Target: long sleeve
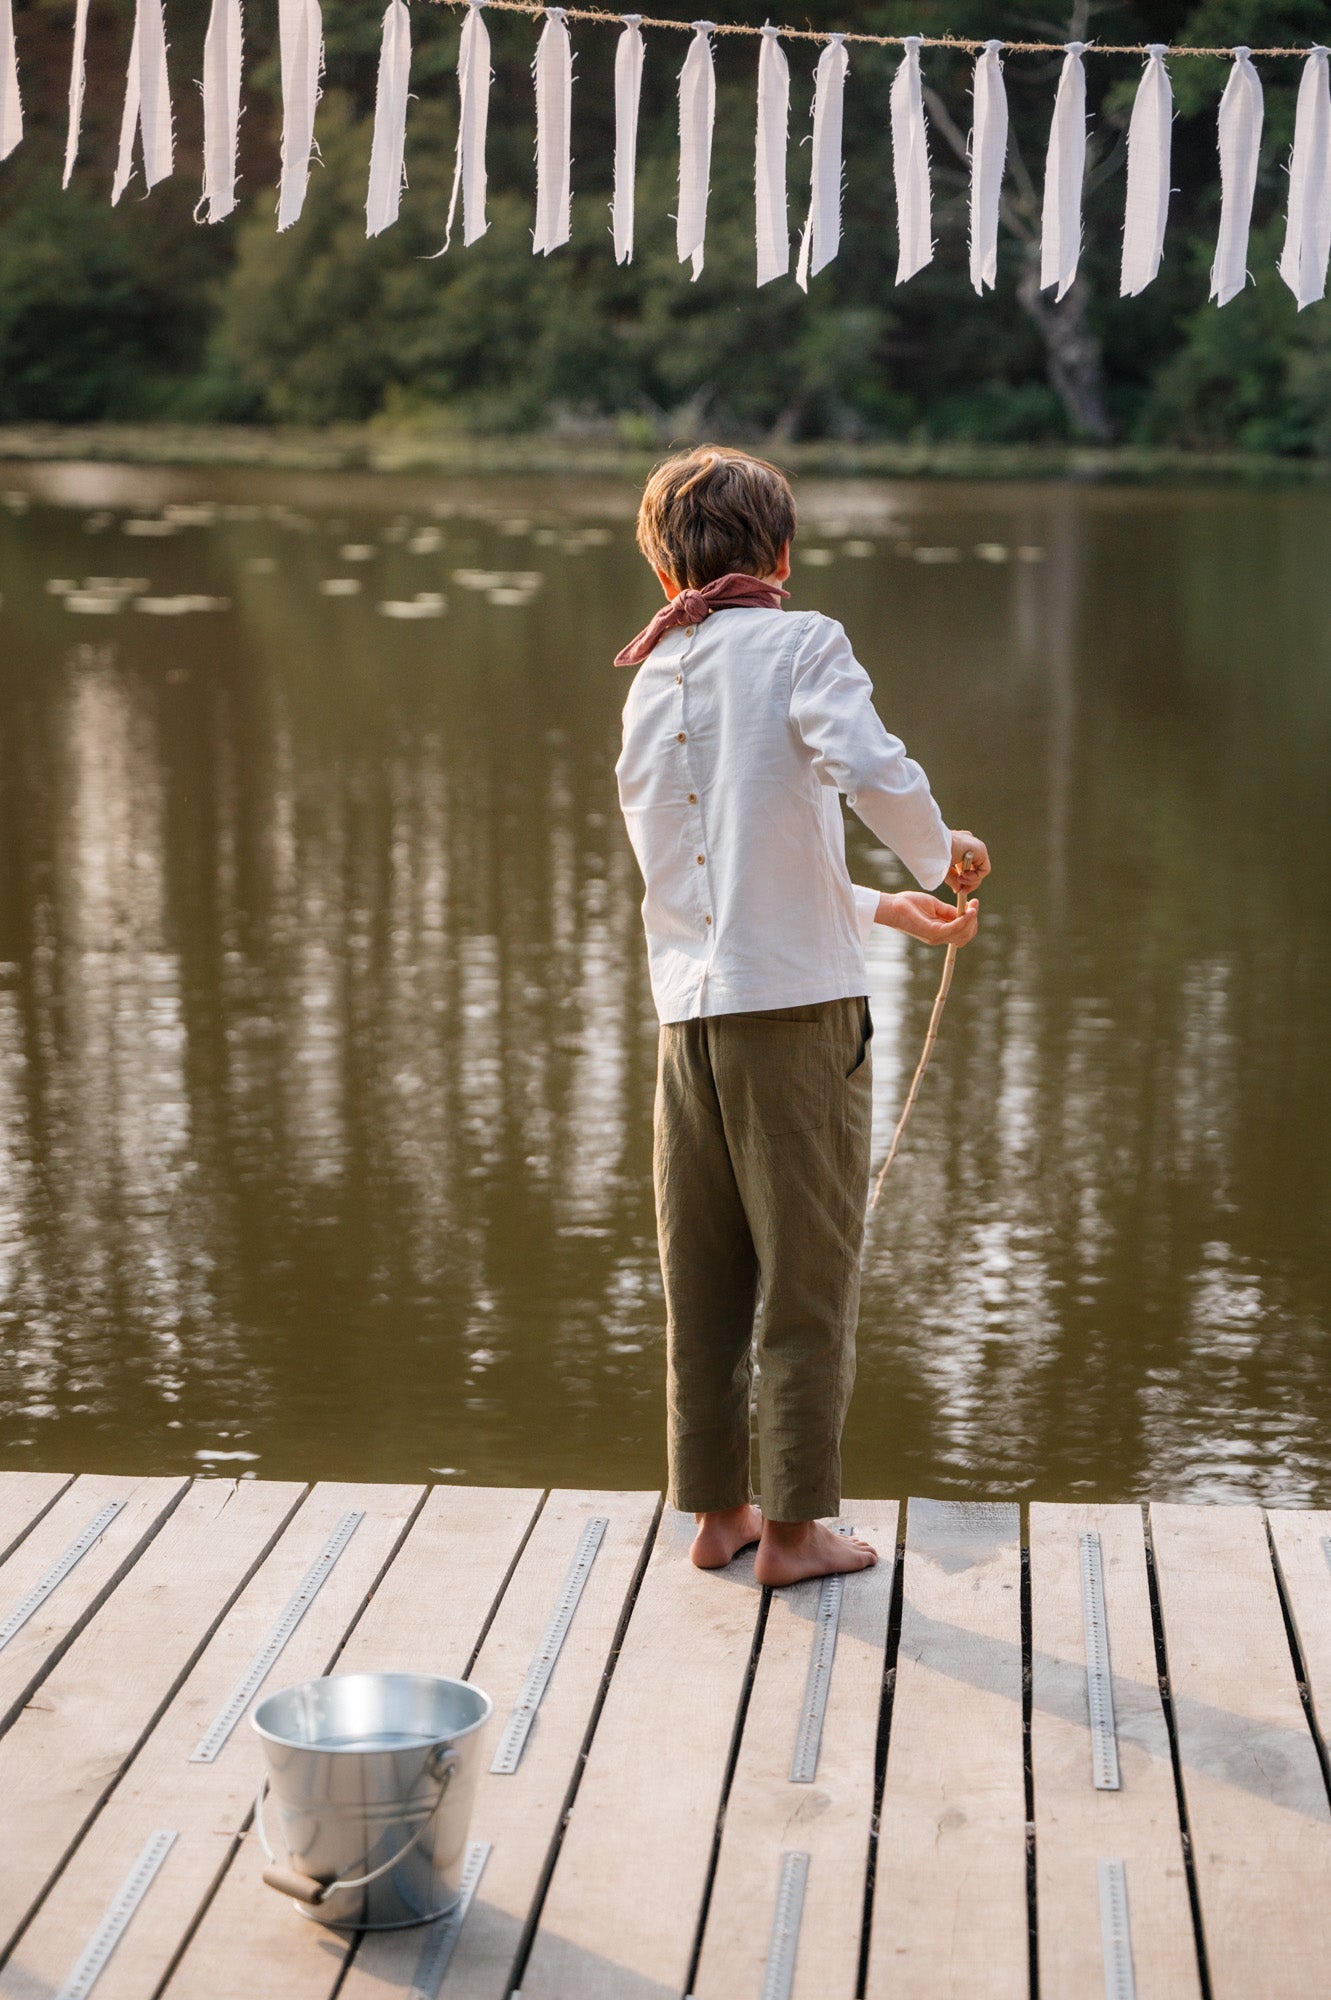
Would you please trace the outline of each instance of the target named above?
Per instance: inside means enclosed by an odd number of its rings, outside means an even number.
[[[842,627],[832,619],[812,618],[792,660],[790,707],[791,721],[812,756],[819,781],[839,790],[870,830],[901,859],[924,889],[933,889],[941,883],[951,862],[951,838],[921,767],[907,755],[904,745],[887,731],[873,706],[873,690],[868,675],[856,659]]]
[[[872,934],[877,918],[877,912],[882,892],[876,888],[855,884],[853,892],[861,942],[867,943]]]

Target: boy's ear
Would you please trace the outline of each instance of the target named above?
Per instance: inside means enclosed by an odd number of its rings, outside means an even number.
[[[668,601],[673,601],[680,593],[681,586],[666,572],[657,565],[652,565],[663,590]]]
[[[783,545],[776,568],[773,573],[774,580],[779,583],[785,582],[791,574],[791,543],[788,539]]]

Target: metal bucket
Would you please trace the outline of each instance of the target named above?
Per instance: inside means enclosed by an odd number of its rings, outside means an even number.
[[[264,1745],[268,1768],[256,1805],[256,1827],[270,1862],[264,1881],[295,1899],[302,1915],[332,1926],[383,1930],[427,1922],[450,1910],[460,1894],[468,1828],[479,1769],[481,1731],[493,1708],[489,1698],[471,1684],[432,1675],[361,1673],[317,1679],[271,1694],[257,1705],[251,1720]],[[286,1860],[275,1855],[264,1825],[264,1795],[270,1786]]]

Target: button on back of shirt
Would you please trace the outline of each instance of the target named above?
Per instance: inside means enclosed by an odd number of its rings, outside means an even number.
[[[686,740],[686,736],[684,732],[677,732],[677,741],[683,744]]]

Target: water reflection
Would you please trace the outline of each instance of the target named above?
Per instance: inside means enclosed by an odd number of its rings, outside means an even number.
[[[654,1485],[661,1475],[661,1313],[648,1181],[654,1033],[637,912],[639,884],[615,809],[612,769],[623,686],[606,662],[653,602],[630,538],[628,490],[596,485],[285,479],[53,469],[28,476],[36,504],[0,515],[0,1436],[6,1464],[167,1468],[233,1464],[270,1473]],[[1241,1495],[1304,1502],[1330,1495],[1328,1102],[1317,1064],[1331,976],[1327,892],[1302,863],[1328,847],[1331,613],[1313,581],[1326,568],[1331,506],[1324,497],[840,485],[807,492],[808,543],[828,556],[797,574],[797,596],[845,619],[878,681],[882,709],[929,764],[946,811],[985,830],[1001,860],[980,945],[961,962],[936,1063],[870,1236],[848,1479],[863,1492]],[[922,1037],[938,961],[885,934],[872,946],[877,1146],[884,1149]],[[859,879],[897,877],[852,827]]]

